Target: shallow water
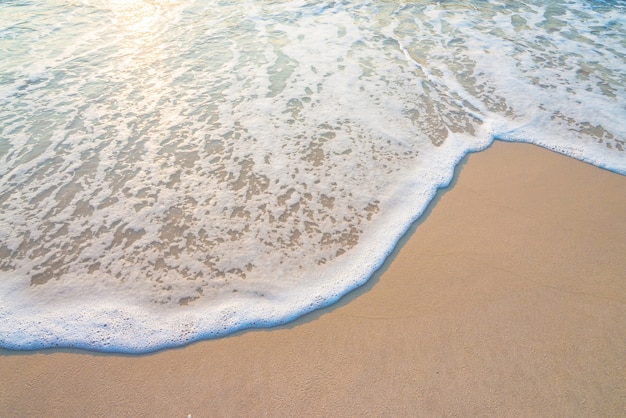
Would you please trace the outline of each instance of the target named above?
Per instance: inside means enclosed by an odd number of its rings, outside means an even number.
[[[440,188],[449,184],[454,167],[466,153],[483,149],[496,139],[534,143],[626,175],[626,7],[623,2],[559,1],[434,2],[424,1],[177,1],[51,0],[43,2],[13,1],[0,3],[0,293],[0,346],[18,349],[70,346],[109,351],[141,352],[226,334],[245,327],[275,325],[327,304],[366,281]]]

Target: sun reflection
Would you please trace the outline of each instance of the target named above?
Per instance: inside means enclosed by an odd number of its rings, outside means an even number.
[[[172,41],[168,34],[168,30],[180,16],[180,7],[185,5],[186,0],[103,0],[112,15],[112,23],[118,39],[117,44],[118,54],[111,64],[114,69],[109,76],[116,79],[130,88],[130,93],[126,91],[127,96],[123,100],[133,97],[134,91],[140,98],[136,105],[144,108],[155,108],[161,99],[162,93],[162,86],[171,84],[172,71],[170,65],[172,58],[168,51]]]
[[[138,33],[147,33],[154,32],[158,26],[157,24],[177,2],[172,0],[108,0],[110,10],[114,13],[115,19],[115,23],[125,28],[130,31]]]

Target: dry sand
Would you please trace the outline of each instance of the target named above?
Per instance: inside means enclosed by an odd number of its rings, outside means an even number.
[[[530,145],[498,143],[485,152],[471,155],[460,171],[456,185],[441,195],[432,210],[385,266],[384,272],[331,308],[313,313],[290,325],[274,329],[243,332],[233,336],[145,356],[117,356],[58,350],[16,354],[0,352],[0,415],[8,417],[79,416],[187,417],[249,416],[626,416],[626,178]]]

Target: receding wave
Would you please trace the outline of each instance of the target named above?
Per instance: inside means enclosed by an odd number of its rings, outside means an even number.
[[[496,139],[534,143],[626,175],[626,9],[620,4],[581,1],[409,2],[365,1],[271,1],[85,0],[36,3],[17,1],[0,3],[0,142],[0,346],[19,349],[70,346],[111,351],[142,352],[225,334],[246,327],[276,325],[331,302],[366,281],[440,188],[448,185],[455,166],[466,153],[483,149]]]

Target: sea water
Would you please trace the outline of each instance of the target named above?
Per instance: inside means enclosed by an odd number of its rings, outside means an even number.
[[[143,352],[226,334],[244,328],[277,325],[332,302],[367,281],[440,188],[449,184],[456,164],[468,153],[486,148],[494,139],[530,142],[626,175],[626,3],[584,0],[409,1],[129,0],[4,0],[0,4],[0,346],[19,350],[58,346],[122,352]]]

